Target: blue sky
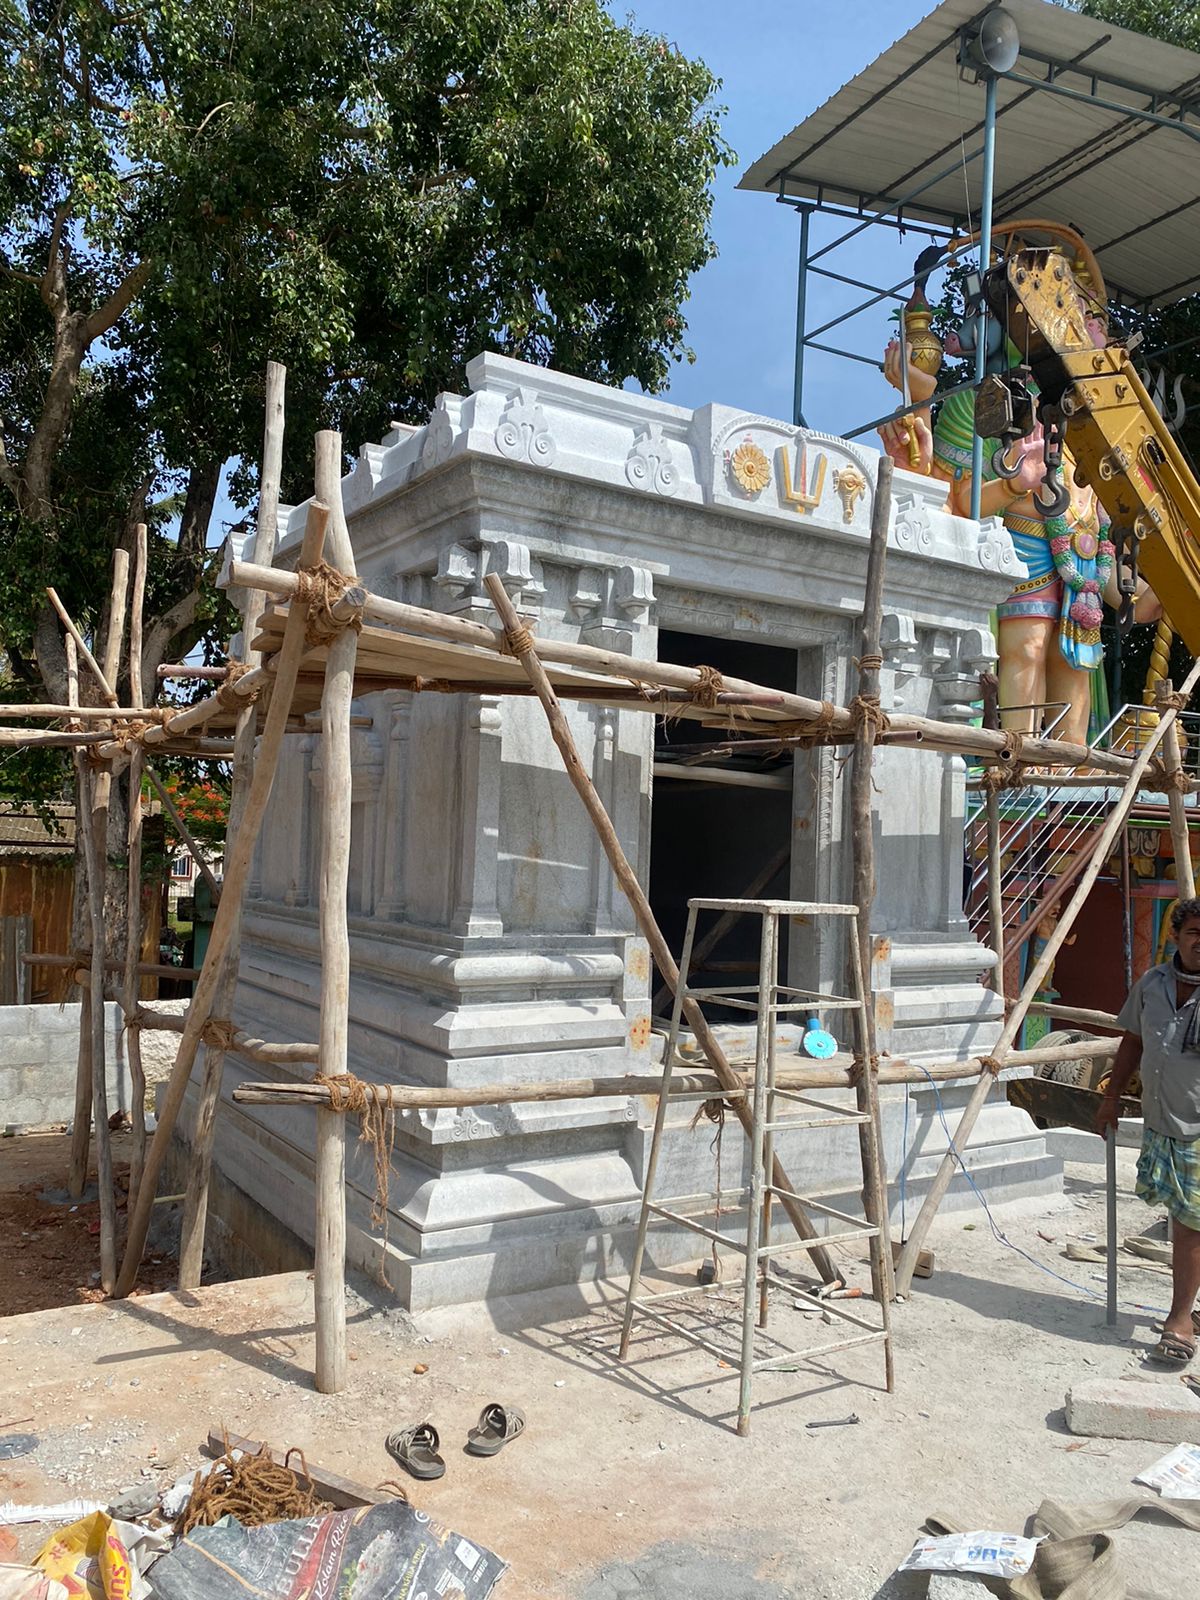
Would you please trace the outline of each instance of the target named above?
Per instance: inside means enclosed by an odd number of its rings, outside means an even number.
[[[696,363],[678,367],[668,397],[691,408],[713,400],[790,419],[792,400],[798,222],[795,212],[765,194],[738,192],[735,185],[746,168],[933,8],[934,0],[747,0],[736,6],[711,0],[611,0],[615,17],[631,16],[640,28],[665,35],[687,55],[702,59],[723,82],[719,98],[726,107],[725,138],[738,154],[738,164],[717,176],[711,230],[720,255],[696,277],[686,312]],[[805,363],[805,412],[809,426],[835,434],[889,410],[892,390],[866,366],[810,352]],[[870,230],[829,264],[838,271],[885,287],[906,277],[926,238],[879,228]],[[865,353],[882,352],[890,334],[889,301],[826,337],[832,342]],[[809,327],[815,326],[867,296],[813,277],[809,285]],[[811,249],[850,226],[830,218],[813,219]]]

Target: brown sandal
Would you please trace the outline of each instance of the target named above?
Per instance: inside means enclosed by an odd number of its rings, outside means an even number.
[[[525,1428],[525,1416],[518,1408],[497,1403],[490,1403],[483,1408],[477,1425],[469,1430],[466,1452],[481,1456],[493,1456],[508,1442],[517,1437]]]
[[[1172,1368],[1181,1368],[1187,1366],[1195,1356],[1198,1341],[1170,1333],[1164,1332],[1158,1344],[1149,1355],[1149,1359]]]

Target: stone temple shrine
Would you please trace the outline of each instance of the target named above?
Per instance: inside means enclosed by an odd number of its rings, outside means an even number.
[[[381,443],[364,445],[342,491],[359,572],[373,592],[493,623],[483,577],[496,572],[536,635],[722,671],[843,704],[851,694],[878,454],[860,445],[716,404],[695,411],[484,354],[468,367],[469,395],[441,395],[425,427],[395,426]],[[437,1085],[653,1072],[666,1024],[651,1008],[658,980],[534,700],[394,691],[356,701],[350,912],[352,970],[349,1069],[364,1079]],[[655,1103],[619,1098],[398,1115],[386,1230],[371,1228],[372,1160],[364,1146],[349,1150],[349,1259],[385,1276],[397,1298],[414,1308],[514,1293],[624,1271],[632,1243]],[[799,900],[849,900],[847,786],[833,784],[837,749],[815,748],[753,767],[703,754],[719,733],[635,711],[573,703],[566,708],[580,749],[672,947],[679,950],[689,896],[740,896],[767,872],[769,892]],[[872,933],[880,1049],[915,1059],[986,1051],[998,1032],[998,996],[979,982],[993,960],[963,918],[963,759],[889,745],[875,759],[878,884]],[[943,511],[945,484],[897,470],[885,590],[882,706],[967,722],[995,650],[989,618],[1023,572],[1000,520],[970,521]],[[235,1018],[269,1039],[316,1037],[321,740],[317,725],[287,741],[247,903]],[[313,1223],[311,1110],[233,1105],[228,1095],[249,1072],[229,1056],[217,1132],[209,1242],[233,1266],[270,1270],[306,1259]],[[997,1099],[986,1108],[970,1149],[973,1176],[993,1201],[1050,1193],[1061,1171],[1027,1117]],[[918,1202],[947,1144],[930,1088],[882,1088],[885,1151],[893,1201]],[[805,1190],[845,1197],[861,1185],[856,1134],[829,1128],[780,1153]],[[693,1104],[675,1110],[659,1189],[678,1196],[714,1188],[711,1130],[692,1130]],[[840,988],[843,954],[836,929],[815,921],[792,930],[789,981],[811,988]],[[713,964],[736,970],[755,958],[748,928],[718,945]],[[695,1255],[691,1237],[656,1231],[652,1249],[660,1261]],[[297,553],[306,508],[282,513],[280,562]],[[746,1154],[741,1134],[725,1143],[727,1185]],[[940,1091],[950,1121],[967,1088],[950,1083]]]

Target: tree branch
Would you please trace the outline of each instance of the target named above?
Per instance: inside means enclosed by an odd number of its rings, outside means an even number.
[[[63,228],[70,209],[71,202],[69,198],[57,208],[51,232],[46,268],[39,284],[41,296],[57,323],[68,314],[67,286],[61,246]]]
[[[150,273],[151,261],[145,260],[135,265],[101,307],[91,313],[84,322],[84,334],[88,344],[105,333],[113,326],[139,293]]]
[[[190,469],[185,497],[180,519],[176,564],[182,583],[192,584],[203,569],[207,555],[207,540],[223,463],[217,460],[195,465]]]
[[[203,595],[198,584],[194,589],[146,628],[142,661],[143,683],[155,684],[157,669],[166,659],[166,654],[176,638],[196,621]]]

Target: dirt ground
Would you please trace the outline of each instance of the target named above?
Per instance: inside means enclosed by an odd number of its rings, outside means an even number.
[[[0,1142],[0,1317],[100,1299],[98,1264],[99,1210],[92,1181],[78,1205],[65,1194],[71,1141],[64,1132],[38,1132]],[[175,1270],[172,1260],[149,1255],[142,1273],[144,1290],[162,1289],[174,1282]],[[124,1207],[130,1137],[127,1131],[112,1133],[115,1175],[121,1211]]]
[[[1064,1240],[1103,1235],[1102,1165],[1072,1164],[1063,1201],[1001,1220],[1015,1251],[993,1237],[982,1210],[949,1216],[935,1228],[937,1274],[896,1311],[896,1393],[883,1393],[879,1351],[846,1352],[792,1373],[759,1376],[751,1438],[733,1434],[736,1385],[711,1356],[640,1326],[630,1363],[616,1361],[621,1284],[409,1317],[352,1299],[350,1388],[340,1396],[318,1396],[312,1388],[311,1280],[303,1273],[109,1304],[74,1305],[0,1323],[0,1422],[39,1435],[35,1453],[0,1465],[0,1499],[53,1499],[165,1485],[197,1461],[210,1424],[304,1449],[309,1458],[371,1485],[401,1475],[383,1447],[388,1432],[427,1417],[440,1429],[448,1473],[438,1483],[411,1483],[413,1502],[510,1561],[502,1600],[901,1600],[924,1591],[892,1576],[924,1516],[937,1510],[971,1525],[1019,1529],[1044,1496],[1078,1504],[1129,1494],[1134,1474],[1166,1452],[1162,1444],[1074,1439],[1063,1426],[1064,1393],[1075,1380],[1139,1369],[1168,1280],[1141,1267],[1123,1269],[1120,1326],[1104,1327],[1102,1268],[1064,1261]],[[1115,1535],[1132,1595],[1183,1600],[1197,1593],[1200,1536],[1145,1517]],[[490,1461],[464,1455],[465,1433],[486,1401],[517,1403],[528,1415],[527,1433]],[[773,1302],[773,1326],[792,1343],[814,1342],[822,1333],[780,1293]],[[1132,1154],[1121,1151],[1123,1229],[1134,1232],[1151,1217],[1132,1197]],[[859,1422],[810,1430],[805,1424],[853,1415]],[[22,1549],[35,1548],[44,1530],[23,1528]]]

